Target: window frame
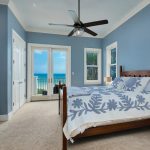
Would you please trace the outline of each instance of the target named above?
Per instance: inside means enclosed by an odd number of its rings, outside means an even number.
[[[118,66],[117,68],[118,64],[117,58],[118,60],[117,56],[118,52],[117,53],[118,49],[118,45],[117,42],[115,42],[106,47],[106,76],[110,76],[110,70],[111,66],[116,66],[116,78],[118,75],[118,68],[117,70]],[[116,49],[116,63],[115,64],[111,64],[111,51],[112,49]]]
[[[101,57],[102,57],[101,53],[101,49],[93,48],[84,48],[84,84],[101,84],[101,59],[102,61]],[[87,52],[94,53],[92,52],[97,53],[97,65],[92,65],[90,66],[93,67],[91,66],[96,67],[98,68],[98,79],[96,80],[87,80],[87,67],[91,65],[89,65],[87,65]]]

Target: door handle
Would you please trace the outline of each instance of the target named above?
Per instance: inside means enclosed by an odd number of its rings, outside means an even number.
[[[19,84],[22,84],[24,82],[20,81]]]

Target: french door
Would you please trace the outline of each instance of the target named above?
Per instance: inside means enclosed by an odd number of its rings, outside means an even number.
[[[67,83],[67,59],[68,55],[67,54],[67,50],[64,49],[52,48],[33,47],[32,50],[32,98],[31,96],[32,101],[37,100],[47,100],[58,99],[58,87],[59,81],[60,81],[65,84]]]

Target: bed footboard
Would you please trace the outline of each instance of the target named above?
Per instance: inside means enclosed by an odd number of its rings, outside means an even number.
[[[62,150],[67,150],[67,140],[63,132],[63,128],[66,122],[67,118],[67,89],[65,85],[63,88],[63,96],[60,96],[60,111],[62,126]]]

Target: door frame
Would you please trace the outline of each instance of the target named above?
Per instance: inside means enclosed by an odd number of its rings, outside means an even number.
[[[32,43],[28,43],[28,48],[27,53],[28,51],[27,64],[28,62],[27,67],[27,101],[30,102],[31,100],[32,94],[31,90],[32,92],[32,63],[33,65],[32,60],[33,62],[32,53],[32,49],[35,48],[40,49],[38,48],[53,49],[66,50],[67,52],[67,78],[66,77],[67,81],[66,84],[67,86],[71,86],[71,46],[57,45],[44,44]],[[40,100],[40,97],[39,98]]]
[[[25,57],[24,55],[25,59],[25,64],[23,65],[26,65],[27,64],[26,59],[26,43],[24,39],[23,41],[23,39],[13,28],[12,31],[12,112],[14,113],[16,113],[14,112],[18,110],[15,110],[14,109],[13,102],[14,104],[13,96],[14,92],[13,85],[13,78],[14,80],[13,76],[13,72],[14,68],[13,70],[13,64],[14,50],[14,38],[15,36],[19,38],[24,44],[24,48],[25,54],[24,52]],[[24,98],[24,104],[21,104],[23,105],[19,107],[19,108],[23,106],[27,101],[26,96],[26,84],[27,86],[26,77],[26,67],[28,66],[25,66],[25,91],[24,95],[25,93]]]

